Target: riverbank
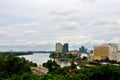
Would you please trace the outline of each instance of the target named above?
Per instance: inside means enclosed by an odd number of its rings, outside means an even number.
[[[25,55],[32,55],[34,53],[32,52],[0,52],[0,55],[14,55],[18,56]]]
[[[48,71],[48,69],[44,67],[31,67],[32,72],[35,74],[46,74]]]

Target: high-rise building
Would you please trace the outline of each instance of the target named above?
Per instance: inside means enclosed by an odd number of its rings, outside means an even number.
[[[109,50],[108,46],[95,46],[94,49],[94,60],[100,60],[104,59],[109,58]]]
[[[109,59],[112,60],[116,60],[117,59],[118,49],[118,44],[112,43],[114,44],[109,43]]]
[[[79,52],[83,53],[87,53],[87,49],[83,46],[82,45],[80,49],[79,47]]]
[[[68,50],[69,46],[68,48],[68,43],[65,43],[63,46],[63,50],[61,51],[66,52],[70,51]]]
[[[58,53],[62,53],[63,49],[63,45],[60,43],[56,43],[56,52]]]
[[[99,46],[95,46],[94,49],[94,60],[100,60],[108,58],[108,59],[113,60],[117,60],[118,46],[117,44],[113,43],[114,44],[108,43],[109,44],[105,43]]]

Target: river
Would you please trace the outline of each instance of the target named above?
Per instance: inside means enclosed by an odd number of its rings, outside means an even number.
[[[23,55],[18,57],[23,57],[27,60],[31,61],[38,64],[38,65],[42,65],[43,63],[48,62],[46,61],[51,59],[52,58],[49,58],[50,53],[34,53],[31,55]],[[58,63],[61,67],[68,66],[71,64],[67,61],[63,61],[55,60],[57,63],[57,65]],[[52,59],[52,60],[53,60],[54,59]]]

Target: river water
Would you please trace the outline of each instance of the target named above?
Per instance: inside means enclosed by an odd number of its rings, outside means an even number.
[[[51,59],[52,60],[54,59],[49,58],[50,53],[34,53],[31,55],[23,55],[18,57],[23,57],[27,60],[31,61],[38,64],[38,65],[42,65],[43,63],[48,62],[46,61]],[[71,64],[67,61],[54,60],[58,63],[56,64],[59,64],[61,67],[68,66]]]

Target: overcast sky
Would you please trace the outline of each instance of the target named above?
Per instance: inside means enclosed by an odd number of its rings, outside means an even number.
[[[94,45],[100,44],[106,42],[114,42],[119,44],[120,42],[120,1],[118,0],[0,0],[0,51],[2,51],[17,50],[22,51],[27,50],[25,51],[32,50],[55,50],[55,43],[58,42],[64,43],[68,42],[70,46],[70,49],[77,49],[81,46],[83,45],[92,49]]]

